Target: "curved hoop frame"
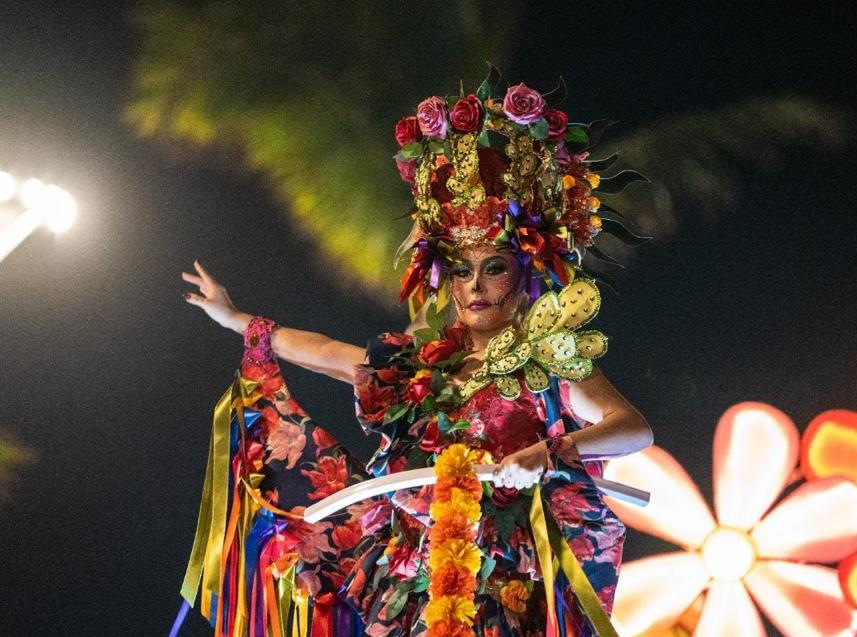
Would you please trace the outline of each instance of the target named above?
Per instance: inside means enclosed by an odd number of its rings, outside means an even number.
[[[436,483],[437,478],[433,467],[392,473],[381,477],[361,482],[345,488],[305,509],[304,518],[307,522],[315,523],[333,514],[358,501],[398,490],[422,486]],[[650,493],[624,484],[593,476],[594,483],[603,494],[642,507],[649,503]],[[493,474],[497,466],[492,464],[474,466],[478,480],[484,482],[493,480]]]

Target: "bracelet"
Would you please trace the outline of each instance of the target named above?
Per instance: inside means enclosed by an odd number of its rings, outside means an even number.
[[[562,434],[553,437],[548,441],[547,450],[550,460],[561,455],[559,454],[569,455],[576,461],[583,461],[580,455],[575,442],[569,434]],[[569,461],[564,459],[567,463]]]
[[[258,364],[273,361],[275,358],[271,342],[272,333],[276,327],[276,322],[261,316],[255,316],[250,321],[244,335],[244,349],[243,363]]]

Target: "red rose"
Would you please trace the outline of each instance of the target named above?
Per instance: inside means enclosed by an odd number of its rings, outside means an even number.
[[[509,88],[503,101],[503,111],[511,121],[519,124],[526,125],[534,122],[540,119],[543,115],[545,104],[544,98],[536,91],[521,83],[520,84]]]
[[[419,444],[420,449],[427,452],[434,452],[443,446],[439,429],[436,418],[432,418],[427,425]]]
[[[548,139],[553,140],[558,140],[562,139],[567,128],[568,121],[568,117],[566,113],[557,109],[547,108],[544,112],[544,116],[548,124]]]
[[[405,161],[397,159],[395,160],[401,179],[405,182],[413,186],[415,182],[416,168],[416,161]]]
[[[494,486],[493,493],[491,499],[498,508],[506,508],[512,505],[519,495],[519,490],[511,487],[500,487]]]
[[[417,108],[417,118],[421,132],[428,137],[436,139],[445,139],[447,134],[448,126],[448,111],[446,101],[442,98],[437,96],[433,96],[420,103]]]
[[[406,394],[406,400],[413,404],[420,405],[427,396],[431,394],[430,384],[431,382],[431,375],[419,375],[411,379],[408,386]]]
[[[411,143],[419,141],[423,136],[416,116],[403,117],[396,125],[395,130],[395,137],[400,147],[404,146]]]
[[[450,119],[453,127],[460,132],[473,132],[479,130],[481,127],[484,110],[482,103],[475,95],[472,94],[457,101],[450,114]]]
[[[432,341],[424,345],[417,356],[417,360],[428,366],[433,366],[440,362],[447,360],[456,351],[457,347],[455,342],[448,339]]]

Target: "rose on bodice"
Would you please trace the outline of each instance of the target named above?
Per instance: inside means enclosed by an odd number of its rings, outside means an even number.
[[[568,121],[568,117],[566,113],[557,109],[547,108],[544,112],[544,116],[548,124],[548,139],[556,141],[562,139],[567,128]]]
[[[402,146],[418,141],[422,138],[422,133],[416,116],[403,117],[396,125],[395,132],[395,137],[399,145]]]

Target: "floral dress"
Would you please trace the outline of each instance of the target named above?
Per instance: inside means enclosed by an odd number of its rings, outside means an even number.
[[[178,635],[188,607],[194,605],[201,578],[202,613],[213,624],[216,636],[391,637],[425,635],[428,579],[426,534],[433,487],[401,491],[359,502],[315,524],[303,521],[304,508],[342,489],[374,476],[431,465],[438,452],[453,441],[484,451],[496,461],[545,437],[588,426],[568,408],[568,382],[559,383],[561,418],[546,431],[544,398],[525,389],[516,400],[501,399],[492,383],[454,406],[441,418],[419,417],[420,409],[400,410],[401,403],[426,407],[451,395],[436,370],[462,357],[461,343],[455,330],[416,349],[410,335],[388,333],[369,341],[368,364],[356,366],[354,379],[357,417],[366,432],[381,434],[380,446],[364,469],[334,437],[305,413],[290,394],[269,343],[272,322],[256,318],[245,333],[245,353],[223,429],[228,432],[221,463],[210,461],[205,486],[223,471],[222,484],[229,487],[207,505],[205,488],[193,551],[182,591],[185,602],[170,635]],[[486,486],[477,541],[483,555],[475,598],[477,613],[473,627],[478,636],[519,637],[545,635],[546,598],[527,513],[533,498],[524,491]],[[553,479],[543,485],[544,502],[591,584],[604,611],[610,614],[621,560],[625,528],[603,500],[590,477],[602,475],[602,462],[581,462],[577,456],[567,463],[557,459]],[[560,635],[566,637],[596,634],[561,572],[556,578]],[[206,509],[222,511],[221,526],[202,514]]]
[[[364,528],[369,537],[360,545],[354,571],[345,579],[344,594],[366,623],[365,633],[374,637],[416,636],[426,634],[425,611],[428,600],[425,568],[428,552],[424,536],[428,526],[433,486],[395,492],[389,496],[392,524]],[[546,599],[528,515],[531,497],[512,488],[486,488],[477,539],[484,556],[476,598],[475,634],[493,637],[544,636]],[[375,476],[420,466],[443,445],[435,420],[406,427],[403,422],[390,422],[389,409],[399,395],[422,399],[425,374],[412,374],[406,359],[396,354],[413,343],[405,334],[386,333],[368,343],[368,364],[359,367],[354,375],[358,419],[366,431],[380,434],[382,443],[366,468]],[[559,459],[552,479],[541,490],[552,515],[596,593],[605,613],[611,613],[625,536],[625,526],[604,502],[591,477],[603,475],[602,461],[582,462],[579,455],[566,462]],[[461,425],[451,437],[471,448],[484,449],[497,461],[546,437],[589,426],[569,408],[569,380],[558,385],[562,419],[546,431],[544,397],[524,389],[516,400],[502,399],[493,383],[481,389],[447,415]],[[590,635],[596,633],[576,603],[567,581],[559,577],[563,602],[561,635]]]

